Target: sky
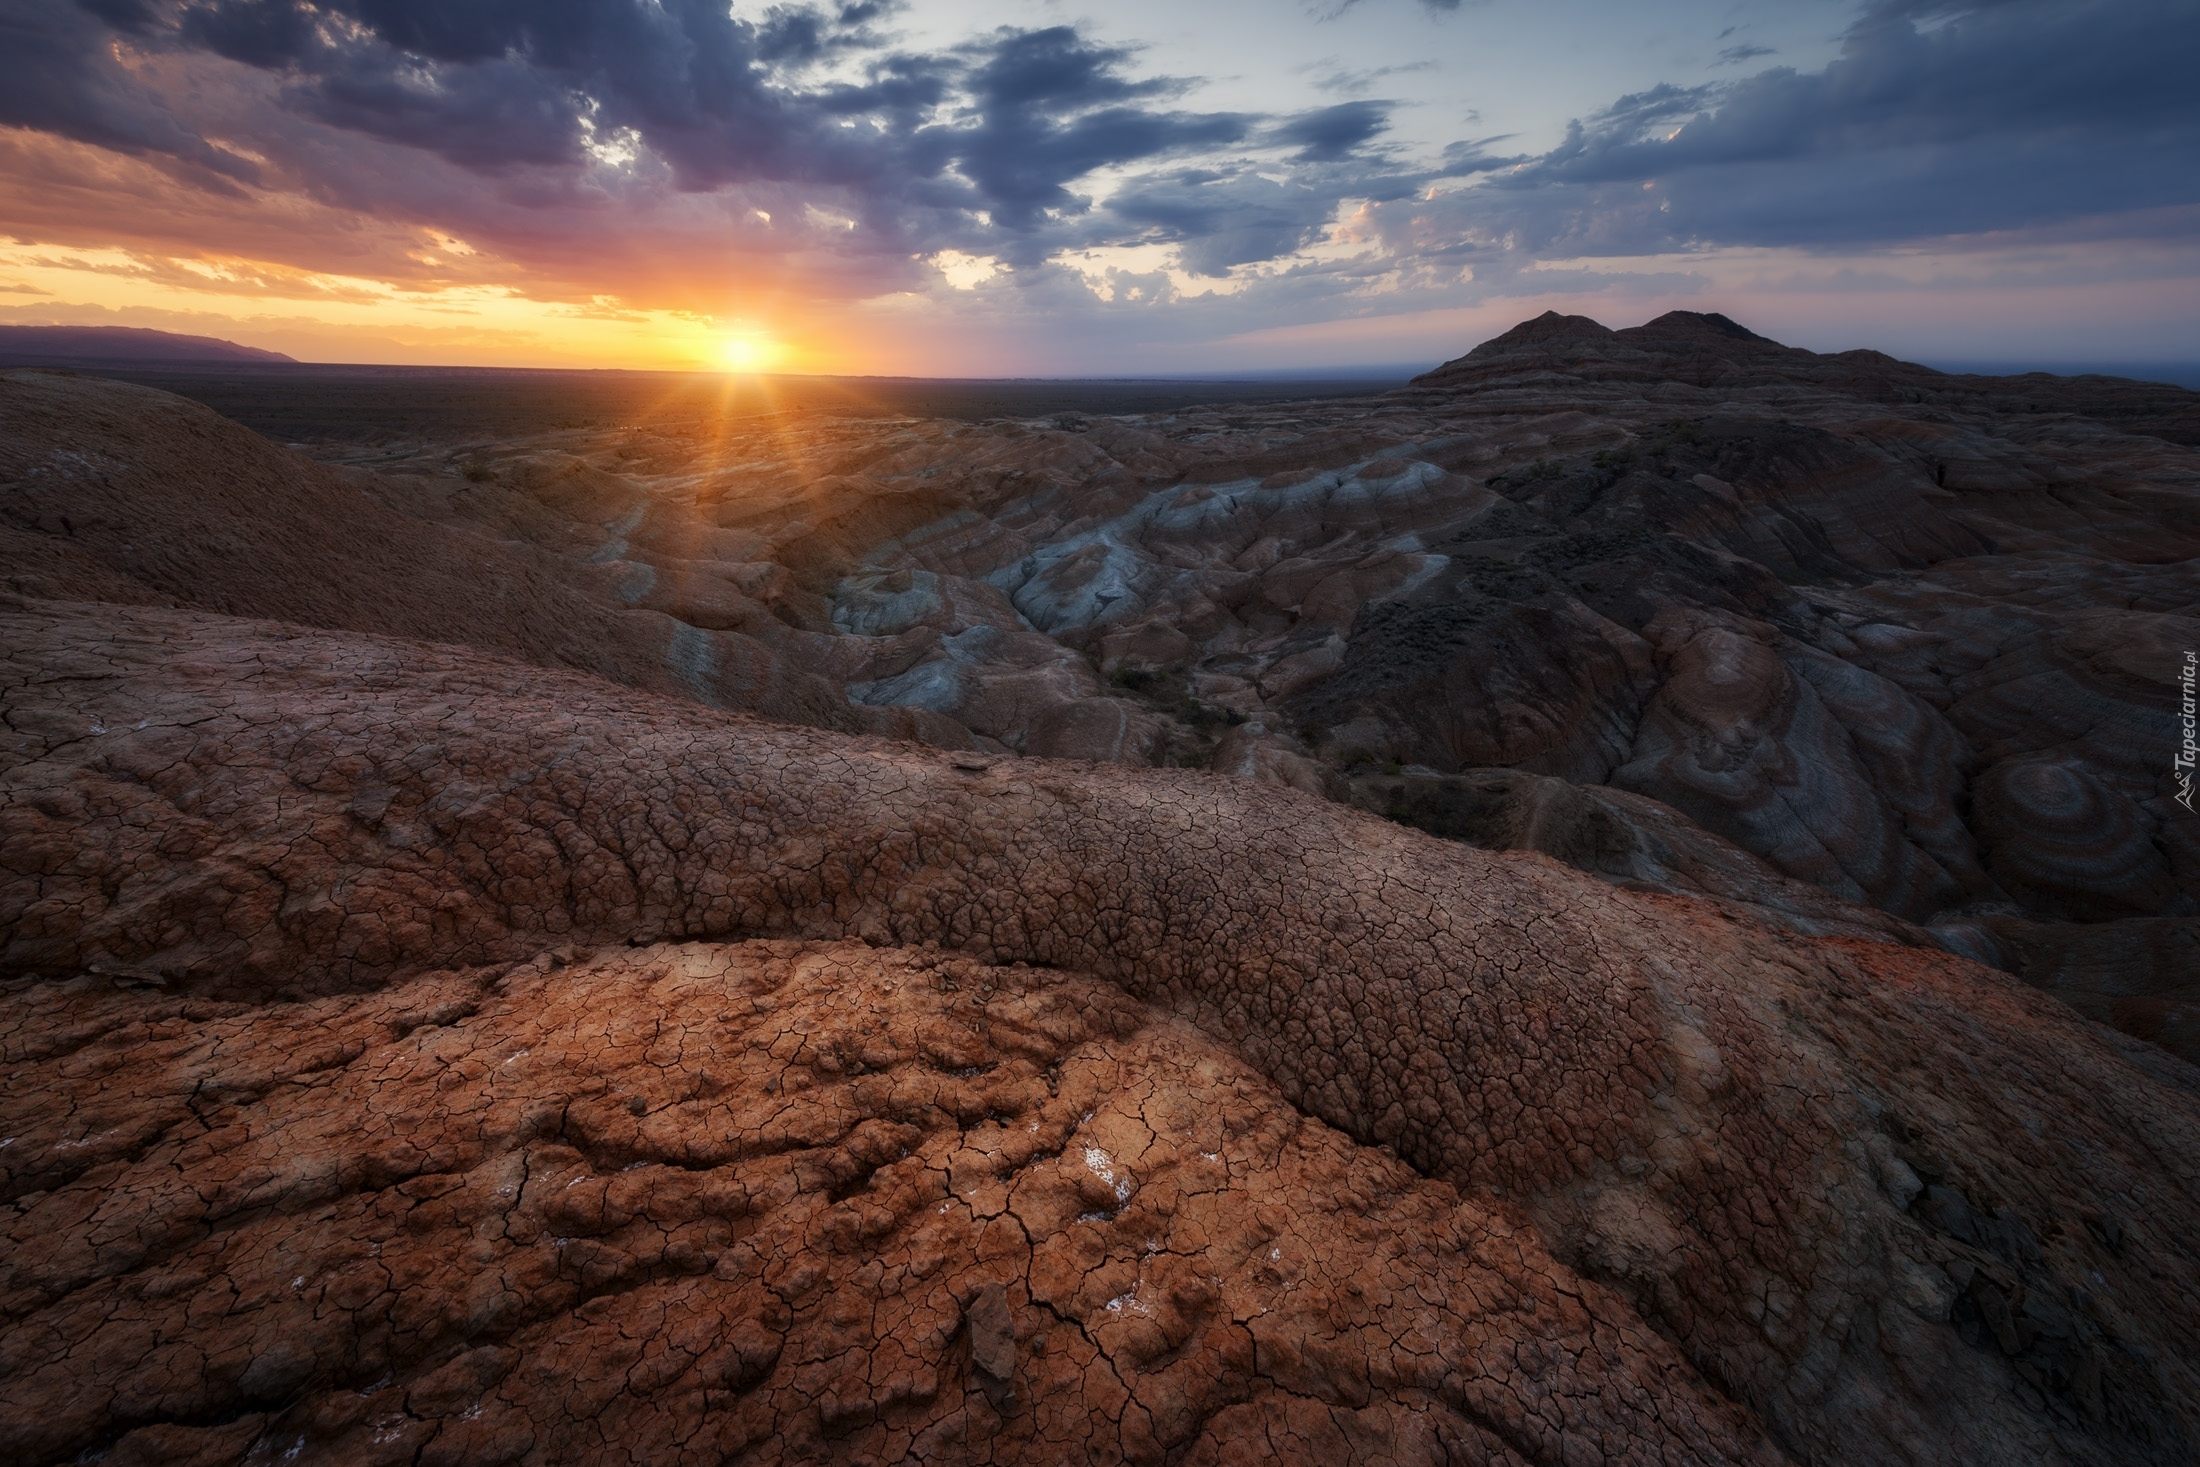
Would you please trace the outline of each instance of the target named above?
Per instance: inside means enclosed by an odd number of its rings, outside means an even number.
[[[1308,371],[1435,363],[1548,308],[1631,325],[1672,308],[1718,310],[1794,345],[1976,363],[2189,362],[2200,357],[2200,0],[1110,0],[832,0],[0,0],[0,323],[139,325],[222,337],[311,360],[970,376],[1056,376]]]

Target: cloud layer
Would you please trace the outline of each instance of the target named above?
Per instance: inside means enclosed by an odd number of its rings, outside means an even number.
[[[1721,81],[1647,88],[1577,120],[1556,148],[1517,154],[1502,139],[1402,142],[1394,102],[1366,95],[1257,112],[1200,107],[1200,82],[1071,26],[996,29],[930,48],[911,45],[890,2],[740,6],[702,0],[0,0],[0,137],[0,203],[18,240],[258,261],[275,291],[329,289],[306,277],[355,276],[421,289],[495,285],[592,307],[723,312],[728,301],[856,301],[949,287],[934,261],[998,261],[983,290],[1014,293],[1027,317],[1140,311],[1210,292],[1208,310],[1289,322],[1473,302],[1559,260],[1622,259],[1746,248],[1861,251],[1941,238],[2047,230],[2109,238],[2188,230],[2200,191],[2200,14],[2190,0],[1882,0],[1853,15],[1838,56],[1819,70],[1747,69],[1767,53],[1744,43],[1718,53]]]
[[[1471,209],[1488,223],[1527,230],[1534,248],[1603,253],[1653,252],[1688,244],[1851,245],[2034,227],[2085,216],[2194,203],[2200,192],[2200,9],[2182,0],[2006,0],[1963,7],[1894,2],[1870,9],[1848,32],[1840,57],[1815,74],[1776,67],[1731,84],[1654,90],[1620,98],[1600,115],[1575,124],[1563,145],[1493,179]]]

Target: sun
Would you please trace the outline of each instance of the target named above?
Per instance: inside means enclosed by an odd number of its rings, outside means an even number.
[[[759,372],[768,369],[782,353],[778,344],[763,336],[751,334],[727,336],[719,344],[719,361],[723,368],[736,372]]]

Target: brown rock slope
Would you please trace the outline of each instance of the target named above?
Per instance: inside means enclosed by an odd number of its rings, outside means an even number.
[[[459,643],[534,663],[574,667],[634,686],[809,724],[853,730],[867,726],[836,687],[789,664],[754,638],[688,624],[656,611],[614,608],[576,579],[571,563],[519,541],[455,531],[401,512],[346,479],[184,399],[146,388],[52,371],[0,371],[0,583],[19,594],[132,604],[185,605],[223,613]]]
[[[1690,859],[1589,859],[1601,874],[1746,901],[1809,932],[1871,931],[1992,961],[2189,1059],[2200,1058],[2200,995],[2187,954],[2200,942],[2200,823],[2173,802],[2170,670],[2200,637],[2200,456],[2189,446],[2199,393],[2115,379],[1957,378],[1867,352],[1824,356],[1767,341],[1719,316],[1679,312],[1618,332],[1579,317],[1532,321],[1383,398],[979,424],[801,413],[666,416],[502,442],[383,446],[331,478],[172,398],[88,380],[20,373],[8,382],[0,502],[15,506],[0,557],[20,590],[114,599],[181,598],[218,609],[453,640],[794,720],[1008,753],[1208,766],[1316,790],[1390,771],[1473,784],[1494,769],[1569,782],[1635,850],[1691,851]],[[1580,841],[1537,845],[1574,861]]]
[[[1724,877],[1700,883],[1706,861],[1589,861],[1592,870],[1796,910],[1783,881],[1884,914],[1879,931],[1980,956],[2188,1058],[2199,1058],[2200,823],[2175,802],[2172,670],[2200,639],[2200,393],[2108,378],[1956,377],[1868,352],[1822,355],[1770,342],[1717,315],[1677,312],[1624,331],[1557,316],[1530,322],[1381,398],[976,425],[870,421],[712,434],[697,426],[621,440],[640,476],[693,493],[695,513],[764,534],[845,631],[892,632],[895,662],[847,683],[854,699],[962,718],[993,747],[1211,766],[1314,788],[1377,777],[1480,781],[1493,769],[1566,781],[1628,832],[1624,843],[1708,851]],[[1034,740],[1031,710],[1091,692],[1075,659],[1048,660],[1038,634],[1099,660],[1133,714],[1086,696],[1077,740]],[[1872,927],[1853,915],[1799,922],[1818,931]],[[1268,730],[1256,750],[1229,722]]]
[[[667,416],[504,444],[415,444],[374,451],[359,482],[413,512],[552,550],[604,598],[747,636],[840,686],[866,717],[993,751],[1211,767],[1312,789],[1387,777],[1483,782],[1493,769],[1573,784],[1639,851],[1660,845],[1704,859],[1589,861],[1602,874],[1749,901],[1815,932],[1871,930],[1992,961],[2189,1059],[2200,1058],[2200,822],[2174,803],[2170,672],[2200,636],[2200,393],[2113,378],[1956,377],[1866,351],[1823,355],[1770,342],[1718,315],[1677,312],[1617,332],[1581,317],[1529,321],[1402,390],[1372,398],[975,423],[812,414]],[[1571,861],[1579,842],[1541,843]]]
[[[2188,1461],[2200,1442],[2200,1105],[2194,1072],[1984,968],[1916,949],[1770,933],[1687,899],[1627,893],[1538,857],[1480,853],[1292,792],[1198,773],[985,760],[774,726],[445,649],[149,610],[43,606],[6,614],[5,923],[9,1238],[0,1388],[18,1456],[244,1454],[420,1460],[679,1460],[751,1443],[765,1457],[1477,1460]]]
[[[1471,1201],[1295,1112],[1267,1082],[1196,1032],[1092,980],[920,951],[767,942],[643,947],[580,962],[433,975],[363,999],[325,1000],[282,1011],[47,987],[16,1008],[10,1042],[43,1029],[8,1097],[38,1138],[126,1114],[128,1135],[93,1142],[98,1159],[45,1213],[92,1204],[63,1246],[18,1254],[11,1292],[53,1300],[10,1332],[12,1450],[50,1461],[126,1428],[109,1461],[264,1439],[273,1453],[371,1462],[979,1460],[1251,1460],[1752,1461],[1773,1455],[1759,1434],[1617,1297],[1556,1262],[1512,1209]]]

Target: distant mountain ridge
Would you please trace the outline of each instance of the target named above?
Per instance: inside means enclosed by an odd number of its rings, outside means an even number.
[[[2072,413],[2190,447],[2200,445],[2200,394],[2170,383],[2099,375],[1950,373],[1866,349],[1821,354],[1765,338],[1723,315],[1674,310],[1636,327],[1612,329],[1588,317],[1548,311],[1411,380],[1408,390],[1477,391],[1519,388],[1531,378],[1542,392],[1568,394],[1580,404],[1676,386],[1715,393],[1802,391],[1882,405],[1935,405],[1946,410],[1995,416]]]
[[[282,353],[245,346],[219,338],[172,333],[146,328],[53,326],[0,326],[0,365],[76,366],[124,363],[219,362],[294,363],[296,359]]]

